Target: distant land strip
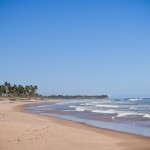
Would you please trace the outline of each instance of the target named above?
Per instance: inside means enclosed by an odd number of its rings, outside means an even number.
[[[108,96],[106,95],[94,95],[90,96],[84,95],[75,95],[71,96],[67,95],[51,95],[49,96],[43,96],[46,98],[59,99],[102,99],[106,98],[107,100]]]

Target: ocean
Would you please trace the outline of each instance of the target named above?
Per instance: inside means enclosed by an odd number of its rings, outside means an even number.
[[[124,99],[84,99],[62,100],[54,102],[46,102],[34,104],[32,104],[26,107],[28,112],[36,113],[53,117],[70,120],[84,123],[93,126],[103,128],[135,134],[150,137],[150,99],[148,98],[142,98],[144,99],[136,98],[128,98]]]

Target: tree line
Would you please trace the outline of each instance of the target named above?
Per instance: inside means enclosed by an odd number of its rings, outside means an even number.
[[[47,96],[47,98],[58,99],[101,99],[108,98],[108,96],[106,95],[90,95],[92,96],[86,95],[72,95],[74,96],[68,95],[49,95],[51,96]]]
[[[29,85],[24,86],[20,85],[15,85],[17,84],[11,85],[10,83],[6,82],[2,85],[0,85],[0,96],[13,96],[11,97],[16,96],[32,96],[36,94],[36,90],[39,88],[37,86]]]

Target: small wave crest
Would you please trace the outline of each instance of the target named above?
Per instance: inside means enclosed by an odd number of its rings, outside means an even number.
[[[68,106],[71,108],[75,108],[79,106],[70,105],[72,106]]]
[[[146,114],[142,117],[146,118],[150,118],[150,114]]]
[[[78,111],[84,111],[87,110],[82,107],[76,107],[75,110]]]
[[[36,107],[39,107],[37,108],[47,107],[49,105],[41,105]]]
[[[132,98],[127,101],[141,101],[143,99],[137,98]]]
[[[84,106],[90,106],[94,104],[88,103],[83,104],[85,103],[79,105]]]
[[[132,116],[143,115],[142,113],[132,112],[119,112],[117,116],[118,117],[128,116]]]
[[[103,105],[97,104],[99,105],[95,105],[99,107],[103,107],[116,108],[120,106],[116,105]]]
[[[114,114],[118,112],[115,110],[109,109],[111,110],[92,110],[92,112],[100,113],[109,114]]]

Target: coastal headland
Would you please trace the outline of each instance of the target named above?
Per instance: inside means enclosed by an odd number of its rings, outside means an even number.
[[[75,150],[133,150],[150,150],[150,138],[126,133],[120,132],[104,129],[92,127],[84,124],[66,120],[28,113],[25,110],[24,105],[39,102],[44,102],[42,101],[33,99],[29,100],[25,100],[11,101],[6,98],[0,101],[0,150],[41,150],[70,150],[68,149]],[[52,101],[54,100],[49,100]]]

